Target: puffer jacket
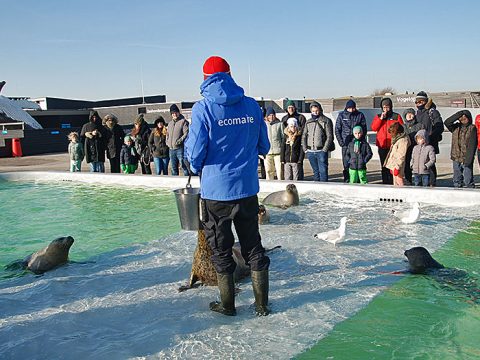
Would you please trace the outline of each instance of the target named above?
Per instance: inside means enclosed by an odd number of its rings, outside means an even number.
[[[446,119],[444,123],[448,130],[452,133],[451,154],[451,160],[470,166],[473,164],[474,159],[477,147],[477,131],[475,127],[472,123],[472,116],[469,110],[461,110]],[[459,118],[463,116],[464,114],[469,120],[468,124],[464,126],[459,122]],[[463,156],[461,149],[462,145],[466,146],[465,154]],[[464,140],[467,144],[461,144]]]
[[[181,114],[180,117],[175,120],[172,119],[168,124],[167,128],[167,132],[166,143],[169,148],[173,150],[176,149],[183,148],[185,139],[188,135],[189,129],[189,124],[187,120]]]
[[[477,149],[480,150],[480,114],[476,116],[475,121],[475,125],[477,129]]]
[[[435,164],[436,160],[435,150],[432,146],[428,144],[428,135],[424,129],[417,131],[414,137],[419,136],[425,138],[425,143],[422,145],[414,145],[411,160],[409,164],[413,174],[429,174],[431,167]]]
[[[318,119],[311,118],[307,120],[302,136],[302,147],[304,152],[311,150],[315,151],[320,150],[327,152],[330,148],[334,140],[333,129],[333,124],[331,119],[322,114]]]
[[[266,121],[268,136],[270,143],[270,151],[267,153],[270,155],[277,155],[281,154],[282,148],[282,144],[284,140],[284,126],[282,122],[277,118],[270,122]]]
[[[404,133],[402,137],[397,140],[391,147],[384,162],[383,167],[387,168],[391,170],[398,169],[399,175],[403,177],[405,174],[405,159],[407,150],[410,144],[410,140],[408,136]]]
[[[353,128],[356,126],[362,126],[362,132],[365,136],[367,133],[366,119],[363,113],[357,110],[351,113],[346,110],[339,112],[335,125],[335,136],[338,142],[341,147],[346,147],[350,142],[353,138]]]
[[[305,154],[302,150],[302,144],[301,146],[302,138],[302,134],[298,130],[295,137],[293,142],[290,141],[288,134],[288,127],[284,132],[284,139],[282,144],[281,159],[281,163],[299,163],[303,162]]]
[[[429,139],[430,144],[434,147],[436,155],[439,151],[438,143],[442,140],[442,134],[444,130],[442,119],[440,113],[436,110],[436,106],[430,99],[425,107],[421,109],[418,109],[416,114],[417,122],[423,124],[427,132]]]
[[[120,154],[120,163],[123,165],[137,165],[139,161],[139,156],[135,147],[136,146],[129,146],[125,144],[122,147]]]
[[[387,119],[380,119],[381,114],[377,114],[374,118],[372,122],[371,127],[372,131],[377,132],[376,137],[376,144],[378,148],[389,149],[391,145],[391,136],[387,129],[394,123],[397,122],[403,125],[403,120],[399,113],[391,112],[387,114]]]
[[[347,149],[345,161],[349,163],[349,168],[353,170],[362,170],[366,169],[366,165],[373,155],[372,150],[370,146],[366,140],[362,138],[360,141],[360,150],[358,154],[354,150],[354,139],[350,142]]]
[[[157,129],[154,129],[150,134],[148,143],[153,157],[160,158],[165,158],[169,157],[169,150],[166,144],[167,127],[163,127],[162,132],[157,134]]]

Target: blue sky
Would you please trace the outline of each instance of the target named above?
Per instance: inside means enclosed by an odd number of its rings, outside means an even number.
[[[480,2],[463,0],[451,1],[352,1],[256,1],[110,0],[58,1],[0,0],[2,19],[0,23],[0,80],[8,81],[2,95],[35,97],[48,96],[94,100],[140,96],[142,73],[144,95],[167,94],[167,101],[194,100],[199,98],[203,62],[209,55],[221,55],[230,63],[233,77],[252,96],[270,98],[336,97],[369,95],[374,89],[390,86],[399,92],[425,90],[429,92],[463,90],[479,90],[480,68],[479,24]]]

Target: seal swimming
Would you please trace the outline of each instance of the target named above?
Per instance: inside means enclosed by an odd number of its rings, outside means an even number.
[[[415,247],[404,251],[404,255],[407,257],[409,264],[409,271],[414,274],[426,274],[429,270],[436,269],[441,269],[445,267],[442,264],[438,263],[424,247]]]
[[[284,209],[291,206],[295,206],[299,205],[299,197],[297,189],[294,184],[288,184],[285,189],[287,190],[274,192],[268,195],[263,201],[263,205],[268,205],[280,207]]]
[[[73,237],[69,236],[65,237],[59,237],[54,240],[46,247],[28,256],[24,259],[11,264],[7,266],[7,269],[14,269],[19,264],[21,268],[29,270],[36,274],[40,274],[67,263],[70,247],[73,245],[74,241]]]
[[[428,250],[423,247],[415,247],[405,251],[404,254],[408,259],[409,267],[408,272],[418,275],[427,275],[436,281],[444,289],[461,293],[471,301],[478,304],[480,296],[480,290],[478,287],[477,280],[469,275],[466,271],[454,268],[447,268],[432,257]]]

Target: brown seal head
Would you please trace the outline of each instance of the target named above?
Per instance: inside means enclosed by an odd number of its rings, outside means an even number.
[[[274,192],[268,195],[263,201],[263,205],[268,205],[280,207],[285,209],[291,206],[295,206],[299,205],[299,197],[297,189],[294,184],[288,184],[285,189],[287,190]]]
[[[27,269],[37,274],[40,274],[64,264],[68,261],[69,249],[73,245],[74,241],[73,237],[68,236],[66,237],[60,237],[54,240],[46,247],[32,254],[24,260]]]

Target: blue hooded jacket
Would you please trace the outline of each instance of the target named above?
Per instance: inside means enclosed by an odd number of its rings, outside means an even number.
[[[204,81],[200,88],[203,99],[197,102],[192,109],[192,119],[185,145],[185,155],[190,164],[191,170],[195,173],[201,172],[201,197],[208,200],[226,201],[240,199],[255,195],[259,192],[258,169],[258,155],[266,155],[270,147],[266,126],[261,109],[254,99],[245,96],[242,88],[237,85],[229,74],[223,73],[215,73]]]

